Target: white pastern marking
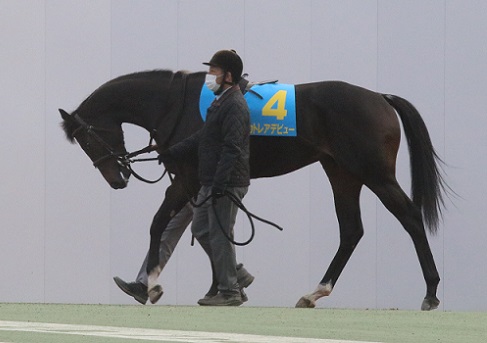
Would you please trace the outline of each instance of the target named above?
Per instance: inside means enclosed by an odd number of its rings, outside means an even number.
[[[331,283],[330,283],[323,284],[318,284],[318,285],[314,292],[303,297],[310,301],[311,302],[313,308],[316,304],[316,301],[321,298],[330,294],[331,294],[333,287]]]
[[[149,291],[156,286],[158,282],[158,278],[161,272],[161,268],[160,266],[156,266],[150,273],[148,276],[148,289]]]
[[[337,340],[327,339],[305,338],[291,337],[269,336],[245,334],[239,334],[212,332],[168,330],[116,327],[102,326],[80,325],[28,322],[0,321],[0,331],[34,332],[41,333],[76,335],[115,338],[137,340],[195,343],[223,342],[228,343],[367,343],[360,341]],[[380,343],[378,342],[366,342],[369,343]]]
[[[329,282],[324,285],[320,284],[319,283],[313,294],[314,294],[320,297],[327,296],[328,296],[331,294],[333,287],[331,283]]]

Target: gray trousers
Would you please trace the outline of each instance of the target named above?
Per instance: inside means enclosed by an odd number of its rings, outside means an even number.
[[[235,246],[223,235],[222,228],[232,240],[234,236],[234,226],[236,219],[238,208],[227,196],[219,198],[214,205],[211,199],[200,207],[194,209],[193,220],[191,228],[194,236],[199,242],[209,257],[214,268],[216,277],[218,284],[218,290],[223,293],[239,293],[239,286],[237,280],[236,261]],[[248,187],[235,187],[226,189],[241,201],[248,191]],[[199,203],[211,194],[211,186],[202,186],[198,194],[197,203]]]
[[[162,271],[163,270],[185,230],[193,218],[193,208],[191,204],[187,203],[170,221],[167,226],[161,237],[159,252],[159,265]],[[147,268],[148,258],[148,253],[143,263],[137,276],[136,281],[142,283],[147,286],[148,282]]]

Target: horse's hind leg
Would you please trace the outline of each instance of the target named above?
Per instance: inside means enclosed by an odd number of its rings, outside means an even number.
[[[437,287],[439,283],[440,279],[429,244],[427,239],[420,209],[414,204],[401,188],[395,179],[382,182],[374,186],[369,186],[373,192],[377,195],[386,208],[399,220],[412,239],[420,264],[427,287],[427,292],[421,307],[422,310],[432,310],[437,308],[440,302],[436,295]]]
[[[347,171],[338,166],[333,160],[323,160],[321,162],[329,178],[333,192],[336,212],[339,224],[340,236],[340,244],[337,252],[326,272],[324,276],[313,293],[304,296],[297,302],[296,307],[301,307],[314,308],[317,300],[322,297],[329,295],[358,243],[363,235],[363,227],[361,218],[359,198],[363,183]]]

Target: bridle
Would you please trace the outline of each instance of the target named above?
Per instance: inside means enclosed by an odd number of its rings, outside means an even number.
[[[98,168],[99,165],[106,160],[113,157],[119,161],[121,156],[125,154],[117,153],[114,148],[98,135],[97,131],[113,132],[118,133],[123,133],[121,129],[111,129],[96,127],[92,125],[87,124],[77,113],[73,117],[80,126],[72,132],[72,136],[75,137],[81,130],[85,130],[86,133],[100,144],[106,150],[106,154],[100,157],[93,161],[94,168]]]
[[[152,143],[154,139],[151,137],[148,145],[142,149],[130,153],[126,152],[119,153],[97,133],[101,131],[123,134],[123,129],[110,129],[98,127],[88,124],[77,114],[72,115],[74,119],[80,126],[72,132],[73,138],[81,130],[85,130],[85,132],[102,146],[107,153],[93,161],[94,168],[96,168],[105,161],[110,158],[114,158],[121,167],[126,170],[136,178],[141,181],[152,184],[161,180],[164,176],[166,172],[165,172],[158,178],[154,180],[149,180],[144,178],[134,171],[131,164],[135,162],[149,161],[158,160],[156,158],[132,159],[139,155],[157,150],[158,146]]]

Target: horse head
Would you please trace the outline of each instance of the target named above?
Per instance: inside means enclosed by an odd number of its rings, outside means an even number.
[[[123,132],[121,128],[121,124],[107,121],[101,122],[91,118],[89,125],[75,110],[72,115],[61,109],[58,109],[63,120],[62,126],[68,140],[72,143],[76,141],[91,160],[93,164],[101,173],[104,178],[113,189],[122,189],[126,187],[131,173],[124,158],[127,154],[124,143]]]

